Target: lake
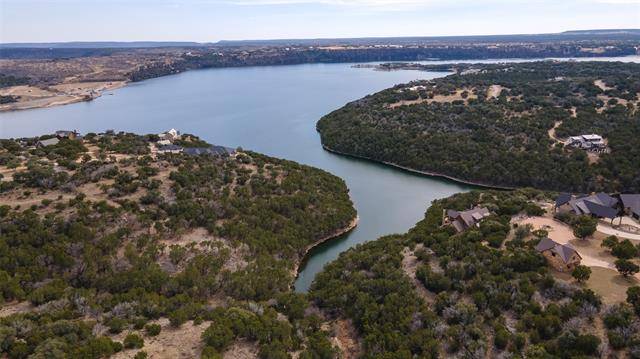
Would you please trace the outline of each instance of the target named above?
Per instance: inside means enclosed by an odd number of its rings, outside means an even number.
[[[233,68],[199,70],[132,84],[92,101],[51,108],[0,113],[0,138],[31,136],[52,132],[59,129],[76,129],[84,133],[111,129],[142,133],[156,133],[173,128],[199,136],[211,143],[233,147],[241,147],[321,168],[341,177],[346,181],[360,218],[358,228],[343,237],[323,244],[313,249],[304,264],[295,283],[296,291],[306,291],[317,273],[330,261],[349,248],[387,234],[405,232],[421,219],[430,202],[471,188],[454,182],[417,175],[371,162],[335,155],[323,150],[314,125],[321,116],[349,102],[399,83],[442,76],[447,73],[407,71],[384,72],[355,68],[350,64],[310,64],[290,66]],[[635,56],[622,59],[636,62],[640,59]]]

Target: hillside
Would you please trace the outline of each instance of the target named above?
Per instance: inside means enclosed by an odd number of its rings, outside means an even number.
[[[604,191],[640,192],[640,111],[640,65],[631,63],[595,62],[554,62],[550,61],[514,64],[447,66],[454,73],[444,78],[399,85],[351,103],[321,119],[317,125],[324,147],[338,152],[371,159],[425,172],[439,174],[470,182],[492,186],[512,187],[529,186],[545,189],[580,192]],[[569,136],[596,134],[603,137],[602,147],[595,152],[569,146]],[[402,69],[443,70],[443,65],[390,64],[380,66],[387,70]]]
[[[0,141],[0,351],[10,358],[41,357],[101,358],[118,352],[118,357],[132,357],[141,346],[140,337],[148,343],[143,350],[166,357],[197,356],[213,358],[229,350],[249,350],[265,358],[281,357],[297,351],[310,355],[327,350],[333,352],[327,333],[315,325],[323,320],[312,312],[305,312],[306,299],[290,292],[296,268],[309,247],[355,225],[356,215],[344,181],[321,170],[251,152],[226,150],[218,155],[163,154],[156,135],[143,136],[126,133],[89,134],[81,139],[43,137]],[[183,135],[173,143],[186,148],[204,148],[209,145],[192,135]]]
[[[640,336],[637,297],[639,287],[625,291],[629,285],[637,285],[638,280],[614,274],[610,281],[629,283],[615,290],[603,279],[596,278],[595,283],[579,283],[567,273],[561,273],[551,268],[537,249],[542,237],[552,233],[514,224],[517,218],[533,218],[552,209],[552,194],[530,189],[514,191],[475,191],[435,201],[426,212],[425,218],[406,234],[387,236],[346,251],[318,275],[309,295],[318,306],[337,318],[350,321],[356,329],[365,358],[589,358],[638,357]],[[443,211],[449,209],[464,210],[476,205],[486,207],[491,213],[477,226],[457,234],[453,226],[443,225]],[[610,291],[619,291],[619,300],[605,303],[600,295],[610,295]],[[585,241],[596,241],[598,248],[601,241],[591,237]],[[597,267],[592,267],[595,278]]]

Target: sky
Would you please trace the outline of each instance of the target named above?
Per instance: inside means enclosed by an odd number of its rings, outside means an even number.
[[[127,41],[185,41],[212,42],[220,40],[318,38],[514,34],[548,33],[582,29],[640,28],[640,0],[388,0],[117,0],[0,0],[0,42]]]

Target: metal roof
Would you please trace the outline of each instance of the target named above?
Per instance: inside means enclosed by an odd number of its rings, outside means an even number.
[[[624,208],[628,208],[635,214],[640,216],[640,194],[621,194],[620,197],[621,200]]]
[[[45,147],[58,144],[61,141],[57,138],[51,138],[49,139],[41,140],[39,141],[40,145],[45,146]]]
[[[575,249],[568,245],[564,245],[556,242],[547,237],[544,238],[543,237],[535,248],[539,252],[544,252],[550,250],[558,255],[562,259],[564,263],[568,262],[575,253],[579,258],[583,258],[579,254]]]
[[[567,203],[572,199],[572,195],[568,193],[562,193],[557,197],[555,202],[556,206],[561,206]]]

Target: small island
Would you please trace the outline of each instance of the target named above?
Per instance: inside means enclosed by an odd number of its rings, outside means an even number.
[[[12,358],[34,357],[123,358],[198,356],[209,358],[245,353],[266,358],[285,357],[295,352],[310,358],[336,353],[335,339],[321,312],[313,308],[304,295],[291,292],[295,271],[310,247],[352,229],[358,219],[344,181],[322,170],[250,151],[209,144],[196,136],[173,130],[147,135],[111,131],[83,134],[65,130],[39,137],[0,140],[0,351]]]
[[[552,190],[582,192],[600,191],[617,192],[640,192],[640,142],[640,65],[632,63],[608,62],[542,62],[502,64],[463,64],[446,66],[453,74],[442,78],[399,85],[348,104],[322,118],[317,125],[323,145],[328,150],[381,162],[425,174],[441,176],[467,183],[501,188],[532,187]],[[413,69],[442,71],[445,66],[399,64],[387,66],[383,64],[381,68]]]

